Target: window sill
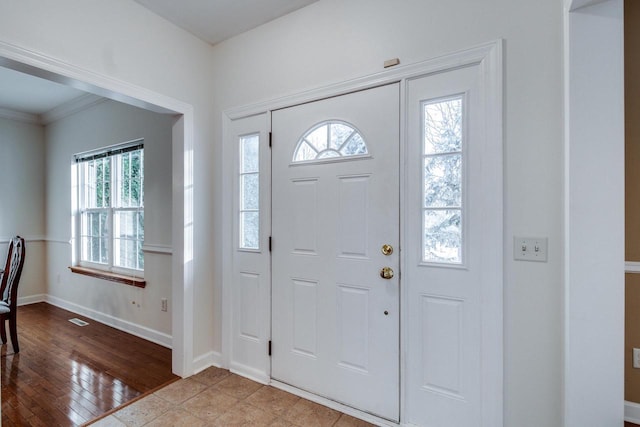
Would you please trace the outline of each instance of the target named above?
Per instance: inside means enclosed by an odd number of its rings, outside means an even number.
[[[106,280],[112,281],[123,284],[137,287],[142,288],[146,288],[146,282],[144,278],[138,278],[126,275],[114,273],[106,271],[90,268],[76,266],[72,266],[68,268],[74,273],[85,275]]]

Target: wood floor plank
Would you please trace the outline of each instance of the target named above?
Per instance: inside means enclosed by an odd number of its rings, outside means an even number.
[[[171,350],[59,308],[43,303],[18,307],[18,331],[21,353],[13,355],[11,343],[0,347],[0,372],[2,399],[2,426],[22,425],[41,426],[77,426],[93,419],[143,394],[178,378],[171,373]],[[67,320],[78,317],[90,324],[83,327],[75,325]]]

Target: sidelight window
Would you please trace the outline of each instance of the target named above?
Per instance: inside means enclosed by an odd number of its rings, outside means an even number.
[[[240,189],[239,224],[240,228],[239,233],[239,247],[242,249],[259,249],[260,222],[259,201],[259,134],[240,137],[240,152],[239,177]]]
[[[463,230],[463,98],[459,96],[450,98],[424,102],[422,106],[423,126],[423,262],[462,264]]]

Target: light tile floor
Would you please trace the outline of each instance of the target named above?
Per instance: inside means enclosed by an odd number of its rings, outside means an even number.
[[[92,424],[91,427],[182,426],[196,427],[205,426],[230,426],[315,427],[335,426],[340,427],[361,427],[373,425],[363,421],[275,388],[263,385],[231,373],[225,370],[212,367],[192,377],[175,382],[143,398]]]

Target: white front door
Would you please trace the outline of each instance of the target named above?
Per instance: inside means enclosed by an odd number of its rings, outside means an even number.
[[[399,161],[399,84],[385,86],[274,111],[272,115],[273,148],[272,153],[272,378],[279,381],[390,420],[399,420]],[[381,277],[381,270],[386,267],[386,278]]]

